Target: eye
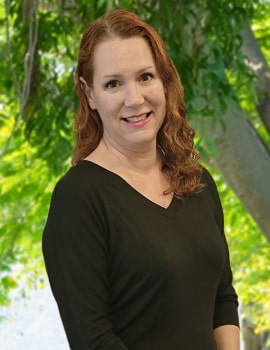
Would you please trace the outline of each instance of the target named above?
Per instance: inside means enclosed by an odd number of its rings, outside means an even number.
[[[140,81],[144,82],[151,81],[154,77],[154,75],[152,73],[147,72],[143,73],[140,77]]]
[[[113,89],[119,86],[121,84],[116,80],[112,80],[110,81],[105,84],[105,88],[108,89]]]

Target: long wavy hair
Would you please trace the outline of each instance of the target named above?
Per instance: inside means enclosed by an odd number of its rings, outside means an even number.
[[[92,87],[94,70],[93,65],[93,59],[96,46],[103,41],[117,37],[123,39],[138,36],[146,40],[152,52],[157,71],[163,83],[166,102],[166,115],[157,136],[157,144],[160,151],[162,166],[162,170],[169,181],[170,187],[164,194],[172,192],[177,198],[184,198],[194,193],[200,192],[203,187],[201,180],[201,167],[198,163],[199,154],[194,147],[194,130],[189,126],[186,115],[186,107],[184,101],[184,91],[178,74],[161,38],[155,29],[134,13],[120,9],[110,11],[92,23],[85,31],[81,41],[75,78],[76,91],[80,101],[78,109],[76,113],[74,129],[75,135],[75,145],[72,162],[75,165],[95,150],[103,135],[103,125],[97,110],[93,110],[89,105],[88,100],[79,77],[84,78],[88,86]]]

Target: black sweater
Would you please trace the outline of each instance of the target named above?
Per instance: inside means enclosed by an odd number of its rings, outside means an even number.
[[[71,168],[58,183],[53,193],[48,217],[43,237],[43,253],[52,290],[56,299],[71,349],[78,350],[210,350],[216,349],[213,333],[214,328],[227,324],[238,325],[237,296],[232,285],[232,277],[226,240],[223,229],[223,214],[215,184],[207,171],[203,171],[203,180],[207,185],[202,192],[184,201],[174,198],[167,209],[152,202],[139,193],[119,176],[91,162],[82,161],[76,166]]]

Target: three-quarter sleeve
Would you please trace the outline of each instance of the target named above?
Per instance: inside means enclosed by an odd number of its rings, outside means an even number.
[[[213,328],[216,328],[220,326],[227,325],[232,325],[239,326],[238,305],[238,298],[232,283],[232,273],[229,259],[229,255],[228,253],[218,288],[217,293],[215,305],[215,310],[213,324]]]
[[[108,260],[108,248],[106,223],[102,214],[96,208],[94,199],[80,183],[75,186],[62,179],[57,185],[52,196],[48,217],[43,236],[42,247],[46,267],[52,291],[57,302],[60,314],[71,349],[76,350],[127,350],[127,348],[118,336],[114,334],[109,309]]]
[[[216,219],[222,238],[224,250],[225,261],[222,272],[217,291],[215,305],[215,311],[213,321],[213,329],[223,325],[234,325],[239,326],[238,303],[238,298],[237,294],[233,285],[233,276],[230,262],[230,258],[228,246],[224,230],[224,217],[223,210],[217,188],[215,183],[212,177],[205,169],[205,173],[208,190],[211,192],[212,203],[213,209],[215,213]]]

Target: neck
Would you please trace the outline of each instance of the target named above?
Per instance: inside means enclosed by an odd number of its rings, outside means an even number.
[[[115,166],[119,166],[122,168],[129,169],[130,171],[143,172],[152,171],[153,169],[160,168],[160,158],[157,149],[156,144],[154,144],[150,147],[146,148],[143,148],[143,150],[138,149],[134,150],[130,149],[123,149],[120,147],[115,147],[108,143],[103,139],[100,144],[99,147],[111,155],[111,160]]]

